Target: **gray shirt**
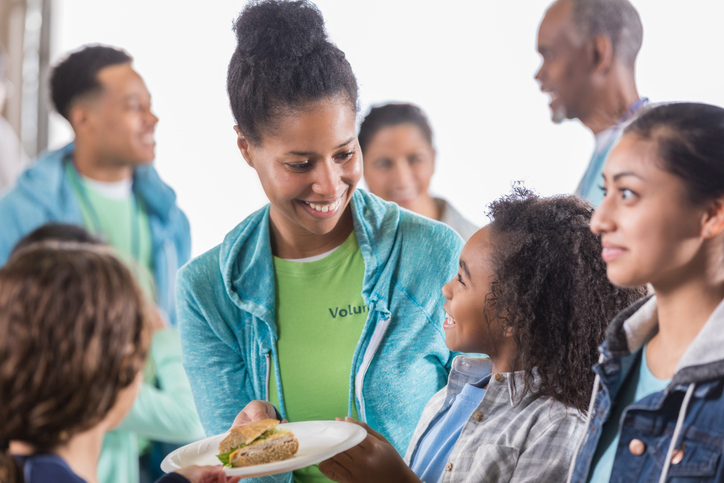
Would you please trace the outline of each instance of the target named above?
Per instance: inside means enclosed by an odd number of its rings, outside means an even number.
[[[440,215],[440,221],[453,228],[466,242],[479,228],[465,218],[445,199],[435,197],[433,199],[439,209]]]

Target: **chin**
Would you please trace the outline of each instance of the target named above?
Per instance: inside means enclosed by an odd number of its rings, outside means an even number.
[[[607,277],[612,284],[621,287],[626,287],[631,288],[645,285],[649,282],[643,280],[639,280],[639,277],[636,277],[629,273],[609,267],[607,270]]]

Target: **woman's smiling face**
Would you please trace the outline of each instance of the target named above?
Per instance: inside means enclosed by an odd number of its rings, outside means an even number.
[[[691,202],[686,192],[686,185],[682,179],[662,169],[663,163],[658,157],[656,140],[644,140],[634,134],[626,134],[610,154],[603,171],[606,195],[602,203],[596,210],[591,221],[591,230],[601,236],[603,258],[607,265],[607,274],[612,283],[622,286],[637,286],[649,283],[655,286],[683,281],[699,269],[697,261],[701,256],[701,248],[703,241],[701,234],[703,221],[706,216],[706,207],[696,205]]]
[[[247,162],[256,170],[264,190],[271,204],[270,215],[272,225],[287,239],[293,240],[330,234],[343,216],[361,175],[361,157],[356,136],[355,113],[347,101],[338,99],[327,99],[313,102],[300,111],[279,118],[272,132],[265,134],[259,144],[250,144],[240,135],[238,144]]]
[[[491,238],[491,229],[489,224],[474,234],[465,245],[460,256],[458,273],[455,278],[446,284],[441,291],[447,300],[445,304],[446,318],[443,324],[445,330],[446,344],[450,350],[463,352],[484,353],[493,356],[498,352],[507,337],[503,336],[502,319],[489,320],[485,312],[486,302],[490,303],[489,297],[492,292],[492,284],[495,279],[493,260],[494,248]]]

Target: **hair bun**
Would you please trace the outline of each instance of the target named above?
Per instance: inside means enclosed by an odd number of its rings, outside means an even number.
[[[328,41],[322,15],[315,5],[306,1],[265,0],[249,4],[238,18],[234,26],[237,39],[237,53],[250,61],[280,58],[299,57],[310,53]]]

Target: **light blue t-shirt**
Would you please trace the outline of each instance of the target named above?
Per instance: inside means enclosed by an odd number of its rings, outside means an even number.
[[[638,401],[651,394],[662,391],[667,387],[671,379],[664,380],[656,378],[650,370],[646,361],[646,343],[636,363],[632,368],[628,380],[624,384],[618,398],[617,403],[608,421],[604,424],[601,436],[592,463],[592,469],[588,481],[592,483],[608,483],[611,475],[614,459],[620,436],[620,421],[624,409],[634,402]]]
[[[482,401],[486,391],[483,387],[487,386],[490,376],[488,376],[475,384],[466,384],[460,393],[456,395],[451,405],[444,406],[436,417],[437,421],[431,425],[421,439],[416,456],[410,467],[421,480],[428,483],[440,482],[451,453],[466,423],[472,414]]]

